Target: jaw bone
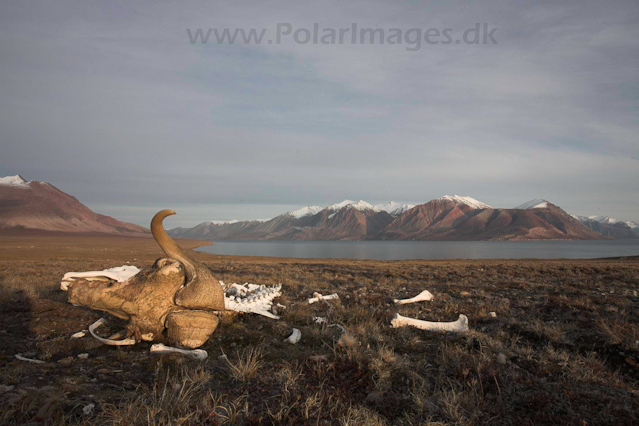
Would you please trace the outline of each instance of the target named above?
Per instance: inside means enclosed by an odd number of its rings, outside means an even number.
[[[396,328],[406,326],[412,326],[423,330],[444,332],[448,331],[455,332],[469,332],[468,319],[465,315],[460,314],[458,320],[453,322],[433,322],[414,319],[395,314],[391,322],[391,327]]]
[[[208,358],[208,353],[204,350],[201,349],[187,350],[170,347],[160,343],[152,345],[150,351],[153,354],[161,355],[164,354],[178,353],[187,356],[196,360],[202,361]]]
[[[434,296],[427,290],[425,290],[418,294],[418,295],[408,299],[394,299],[394,303],[397,304],[406,304],[418,302],[423,301],[428,301],[433,300]]]

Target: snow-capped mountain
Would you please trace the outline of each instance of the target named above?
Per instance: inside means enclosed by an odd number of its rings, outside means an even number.
[[[82,204],[74,197],[63,192],[54,186],[46,182],[28,181],[19,175],[0,177],[0,233],[19,233],[42,231],[73,233],[101,233],[131,235],[143,235],[149,232],[146,228],[134,224],[122,222],[108,216],[97,214]]]
[[[374,205],[364,201],[347,200],[327,206],[309,206],[283,214],[265,222],[247,221],[215,225],[208,222],[189,229],[177,228],[169,231],[170,235],[177,237],[200,238],[210,240],[353,240],[372,239],[395,240],[516,240],[539,239],[600,239],[605,237],[594,230],[575,220],[560,208],[544,200],[535,200],[524,205],[521,209],[496,209],[474,198],[455,195],[447,195],[416,206],[394,202]]]
[[[485,203],[479,201],[471,197],[466,196],[452,195],[446,195],[437,199],[440,200],[445,200],[454,202],[456,204],[463,204],[468,206],[474,209],[489,209],[493,207]]]
[[[388,213],[392,216],[398,216],[411,209],[416,206],[414,205],[405,203],[401,203],[392,201],[386,203],[375,205],[374,208],[378,211],[384,211]]]
[[[352,207],[358,210],[362,210],[371,209],[374,207],[372,205],[362,200],[358,201],[348,200],[348,199],[341,202],[330,205],[326,209],[334,211],[339,210],[346,207]]]
[[[609,216],[601,215],[594,215],[592,216],[588,216],[588,219],[594,220],[600,223],[609,224],[613,224],[621,222],[615,218]]]
[[[19,175],[16,175],[12,176],[0,177],[0,185],[9,185],[26,187],[28,186],[28,182],[23,178]]]
[[[636,229],[639,228],[639,224],[635,222],[631,221],[622,221],[617,219],[613,217],[602,215],[594,215],[592,216],[588,216],[588,219],[596,221],[603,224],[611,225],[620,224],[624,224],[632,229]]]
[[[524,210],[535,209],[547,208],[549,203],[545,200],[541,199],[534,199],[532,200],[515,207],[515,209],[520,209]]]
[[[327,210],[333,212],[346,208],[352,208],[361,211],[370,210],[376,212],[384,211],[394,216],[398,215],[413,207],[413,205],[391,201],[383,204],[373,205],[363,200],[356,201],[347,199],[337,203],[327,206],[307,206],[300,209],[288,212],[287,215],[298,219],[309,216],[313,216],[324,210]]]
[[[605,236],[620,239],[639,238],[639,226],[634,222],[624,222],[612,217],[604,215],[580,216],[571,216],[579,221],[587,227],[596,231]]]
[[[300,209],[288,212],[287,214],[298,219],[307,216],[311,216],[316,214],[325,209],[325,207],[321,206],[307,206]]]
[[[239,222],[240,221],[235,219],[233,220],[213,220],[209,222],[214,225],[219,225],[230,224]]]

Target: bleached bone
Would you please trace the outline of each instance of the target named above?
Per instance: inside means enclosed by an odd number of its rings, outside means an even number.
[[[71,334],[71,338],[76,339],[84,337],[86,334],[86,332],[85,331],[82,331],[75,333],[72,335]]]
[[[410,326],[429,331],[440,331],[447,332],[445,331],[458,332],[469,332],[468,319],[465,315],[460,314],[458,320],[453,322],[434,322],[426,321],[404,317],[396,313],[391,322],[391,327],[396,328],[406,326]]]
[[[22,356],[18,354],[16,354],[15,357],[16,359],[27,362],[39,364],[44,364],[45,362],[41,360],[27,358]]]
[[[328,322],[327,318],[323,317],[315,317],[314,316],[313,321],[318,324],[328,324]],[[331,324],[327,326],[330,327],[334,327],[338,328],[343,332],[341,333],[346,333],[346,330],[342,325],[338,324]]]
[[[208,358],[208,353],[204,350],[201,349],[187,350],[170,347],[160,343],[152,345],[150,351],[152,354],[156,354],[160,355],[164,354],[177,353],[193,358],[193,359],[202,361]]]
[[[107,345],[120,346],[129,345],[133,345],[137,343],[135,339],[129,338],[120,340],[106,339],[99,336],[94,332],[96,328],[106,323],[106,318],[101,318],[91,325],[88,329],[92,336],[99,341]]]
[[[308,304],[312,304],[317,302],[321,300],[326,300],[339,299],[339,297],[336,293],[325,296],[324,296],[319,293],[316,292],[312,294],[314,297],[308,299]]]
[[[271,287],[262,285],[248,284],[243,285],[233,284],[228,286],[228,290],[224,297],[225,309],[238,312],[253,313],[265,316],[274,319],[278,319],[280,317],[268,311],[272,310],[273,299],[281,295],[282,284]]]
[[[82,411],[84,415],[90,415],[94,412],[95,406],[94,402],[89,404],[83,407]]]
[[[427,290],[425,290],[418,294],[418,295],[408,299],[394,299],[394,303],[397,304],[406,304],[418,302],[423,301],[428,301],[433,300],[434,296]]]
[[[123,265],[123,266],[111,268],[100,271],[74,272],[68,272],[63,276],[60,287],[62,291],[67,291],[70,284],[77,278],[84,278],[88,280],[106,278],[114,280],[118,282],[124,282],[135,275],[140,272],[140,269],[132,265]]]
[[[286,339],[284,340],[292,344],[294,344],[298,342],[301,338],[301,333],[298,329],[294,328],[293,329],[292,334]]]

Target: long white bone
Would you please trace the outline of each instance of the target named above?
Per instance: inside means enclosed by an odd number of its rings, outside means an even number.
[[[137,343],[135,339],[129,338],[120,340],[106,339],[99,336],[94,332],[96,328],[106,323],[106,318],[101,318],[90,326],[88,329],[92,336],[99,341],[107,345],[120,346],[129,345],[133,345]]]
[[[339,299],[339,297],[336,293],[325,296],[324,296],[319,293],[316,292],[312,294],[314,297],[308,299],[308,304],[312,304],[317,302],[321,300],[326,300]]]
[[[72,272],[68,272],[63,276],[60,287],[63,291],[67,291],[70,284],[77,278],[84,278],[89,280],[94,279],[98,279],[102,277],[111,279],[120,282],[124,282],[135,275],[140,272],[140,269],[132,265],[123,265],[123,266],[111,268],[100,271]]]
[[[468,319],[465,315],[460,314],[458,320],[453,322],[434,322],[426,321],[404,317],[396,313],[391,322],[391,327],[396,328],[406,326],[410,326],[429,331],[440,331],[444,332],[448,331],[455,332],[469,332]]]
[[[428,301],[433,300],[434,296],[427,290],[425,290],[418,294],[418,295],[408,299],[394,299],[394,303],[397,304],[406,304],[418,302],[423,301]]]
[[[177,353],[193,358],[193,359],[202,361],[208,358],[208,353],[204,350],[201,349],[187,350],[170,347],[160,343],[152,345],[150,351],[153,354],[161,355],[164,354]]]
[[[292,334],[286,339],[285,340],[285,341],[290,343],[293,344],[297,343],[301,338],[301,333],[298,329],[294,328],[293,329]]]
[[[27,358],[22,356],[18,354],[16,354],[15,357],[16,359],[27,362],[39,364],[44,364],[45,362],[45,361],[34,359]]]

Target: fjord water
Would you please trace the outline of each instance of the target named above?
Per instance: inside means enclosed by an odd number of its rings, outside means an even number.
[[[337,258],[391,260],[418,259],[541,259],[585,259],[639,255],[639,240],[568,241],[527,241],[509,242],[475,241],[269,241],[213,242],[212,245],[198,248],[199,251],[223,255],[261,256],[305,258]]]

